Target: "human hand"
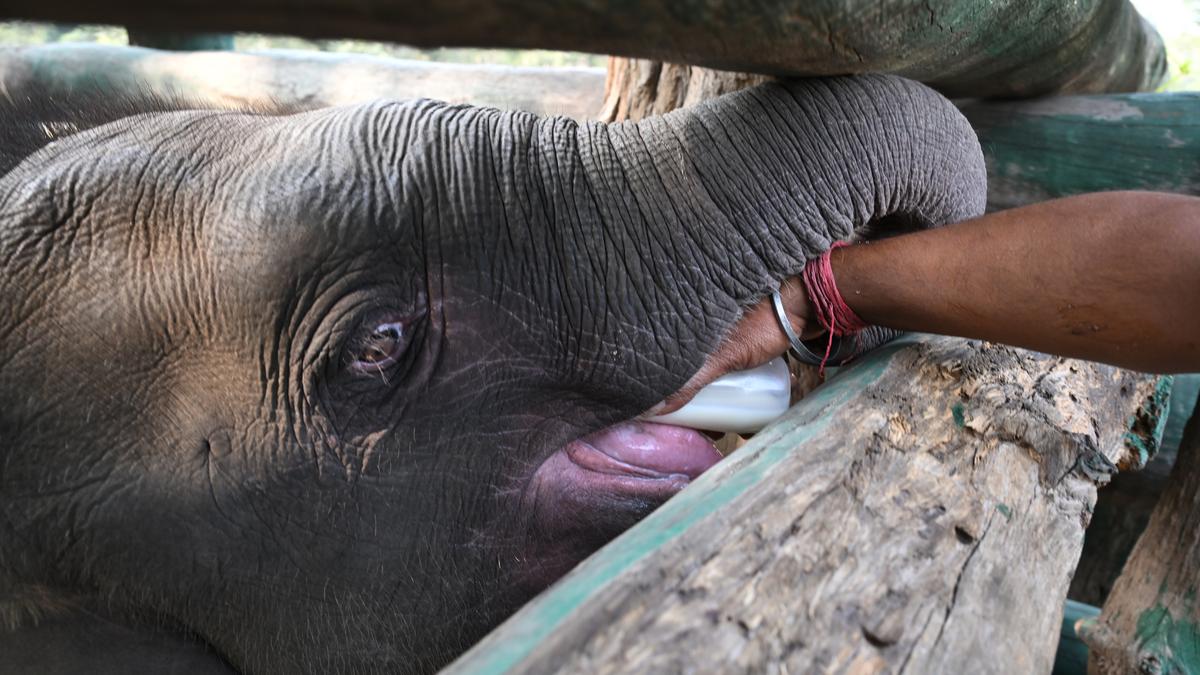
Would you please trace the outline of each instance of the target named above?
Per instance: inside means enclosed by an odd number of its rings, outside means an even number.
[[[720,346],[706,361],[704,365],[680,390],[655,409],[654,414],[663,414],[673,411],[692,398],[699,389],[725,373],[753,368],[785,353],[790,344],[777,319],[770,295],[769,296],[749,308]],[[823,332],[816,319],[802,280],[798,276],[786,279],[779,290],[785,310],[794,330],[803,339],[814,338]]]

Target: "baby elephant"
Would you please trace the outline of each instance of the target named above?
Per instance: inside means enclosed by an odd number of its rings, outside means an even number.
[[[116,672],[423,673],[443,665],[579,561],[664,502],[720,458],[703,432],[636,419],[686,385],[735,330],[742,313],[830,245],[895,225],[924,228],[982,213],[986,172],[973,130],[950,103],[922,85],[893,77],[863,76],[768,84],[638,123],[604,125],[415,99],[293,113],[202,110],[164,100],[25,100],[7,106],[0,124],[0,671]]]

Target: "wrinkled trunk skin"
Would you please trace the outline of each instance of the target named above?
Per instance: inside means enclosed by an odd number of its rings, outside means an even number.
[[[968,123],[951,103],[924,85],[892,76],[871,75],[771,83],[641,121],[609,124],[445,108],[435,111],[446,119],[424,125],[449,138],[484,139],[484,155],[468,170],[445,173],[451,190],[485,195],[507,224],[502,237],[513,249],[499,252],[543,266],[547,278],[472,278],[497,302],[521,302],[550,321],[529,349],[558,349],[563,373],[587,371],[583,389],[591,398],[615,404],[595,421],[602,427],[642,412],[682,386],[730,331],[745,307],[760,300],[837,240],[851,240],[895,222],[905,227],[942,225],[983,213],[986,181],[982,152]],[[463,271],[492,270],[495,250],[473,242],[474,257],[447,263]],[[476,220],[457,225],[463,236],[478,239]],[[513,288],[525,289],[518,298],[498,296]],[[430,209],[424,216],[433,221],[446,211]]]
[[[679,322],[663,334],[696,336],[695,353],[709,353],[747,304],[758,300],[837,240],[854,240],[889,216],[904,214],[904,225],[935,226],[982,214],[986,182],[981,151],[968,123],[947,100],[921,85],[895,77],[863,76],[768,84],[634,123],[592,124],[580,129],[581,162],[602,223],[622,223],[641,216],[625,227],[633,246],[627,253],[643,264],[646,271],[633,278],[655,277],[657,285],[668,284],[679,291],[678,306],[660,309],[659,316]]]

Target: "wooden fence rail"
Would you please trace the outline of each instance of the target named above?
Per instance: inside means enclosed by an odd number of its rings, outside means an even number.
[[[554,0],[431,0],[419,3],[387,0],[86,0],[7,0],[0,10],[0,18],[113,23],[166,31],[258,31],[320,37],[350,37],[400,42],[421,46],[460,46],[557,49],[648,58],[731,70],[786,75],[820,75],[887,71],[931,83],[953,96],[1024,96],[1051,93],[1097,93],[1153,89],[1166,71],[1162,41],[1127,0],[988,0],[812,0],[800,3],[793,0],[704,0],[682,4],[672,0]]]
[[[451,666],[448,673],[649,672],[1049,672],[1067,587],[1099,481],[1105,480],[1115,465],[1130,462],[1126,424],[1147,402],[1162,401],[1157,380],[1108,367],[952,338],[915,336],[872,354],[802,400],[787,415],[662,508],[586,561]]]

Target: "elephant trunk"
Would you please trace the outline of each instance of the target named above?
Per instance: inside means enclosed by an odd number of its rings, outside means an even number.
[[[693,371],[728,333],[745,307],[759,300],[836,241],[887,235],[889,229],[937,226],[982,214],[985,204],[986,176],[982,152],[969,123],[948,100],[921,84],[891,76],[857,76],[766,84],[636,123],[593,124],[580,128],[579,160],[601,222],[624,233],[622,264],[632,267],[640,303],[651,308],[662,334],[685,344],[679,351]]]
[[[879,229],[886,221],[921,227],[942,225],[982,214],[985,205],[986,174],[980,146],[968,122],[949,101],[921,84],[895,77],[863,76],[767,84],[641,122],[592,127],[592,133],[606,137],[628,180],[626,201],[633,200],[657,238],[679,247],[691,242],[711,263],[730,272],[716,279],[738,303],[759,299],[779,278],[797,273],[805,262],[838,241],[887,234]]]

